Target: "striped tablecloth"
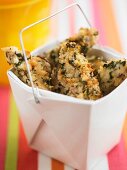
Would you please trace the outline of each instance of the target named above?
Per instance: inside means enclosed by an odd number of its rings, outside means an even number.
[[[14,99],[11,92],[10,87],[4,87],[0,86],[0,170],[67,170],[72,169],[57,161],[50,158],[44,156],[34,151],[28,146],[24,133],[23,129],[15,103]],[[98,29],[101,35],[100,40],[100,44],[107,45],[117,50],[126,54],[127,52],[127,0],[84,0],[86,14],[93,25],[95,27]],[[107,155],[108,159],[108,165],[110,170],[127,170],[127,118],[126,118],[120,143]],[[74,19],[73,10],[70,14],[71,30],[69,31],[73,32]],[[72,0],[68,0],[68,3],[74,2]],[[62,1],[58,1],[57,5],[62,3]]]

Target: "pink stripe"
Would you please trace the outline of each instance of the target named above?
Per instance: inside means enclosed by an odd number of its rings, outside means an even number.
[[[70,28],[70,35],[73,35],[75,32],[75,8],[73,7],[69,9],[69,20],[70,26],[69,24]],[[70,4],[74,3],[74,0],[67,0],[68,2],[68,4]]]
[[[118,146],[116,146],[113,150],[109,152],[108,156],[109,168],[111,170],[127,170],[127,153],[125,147],[125,145],[124,140],[122,135],[121,141]]]
[[[96,0],[91,0],[91,9],[93,17],[93,25],[99,32],[100,37],[99,38],[99,44],[106,45],[107,43],[105,35],[106,35],[104,26],[103,25],[102,18],[104,17],[101,16],[102,14],[100,10],[101,6],[99,4],[98,0],[94,1]]]
[[[0,87],[0,170],[4,170],[5,158],[6,151],[7,135],[7,130],[8,120],[9,104],[10,91],[9,87]]]

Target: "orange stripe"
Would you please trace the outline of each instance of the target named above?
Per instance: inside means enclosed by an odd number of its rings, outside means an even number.
[[[106,31],[104,31],[106,35],[105,35],[107,40],[108,46],[109,46],[121,52],[122,50],[121,44],[120,43],[120,39],[119,37],[117,28],[116,23],[113,12],[112,3],[111,5],[111,0],[97,0],[98,4],[99,4],[99,8],[98,9],[100,10],[101,16],[100,16],[103,27],[104,25],[105,30]]]
[[[127,114],[126,112],[126,116],[124,124],[123,132],[123,136],[125,143],[126,151],[127,149]]]
[[[37,170],[38,168],[37,152],[33,150],[28,146],[24,132],[21,123],[20,124],[19,140],[18,160],[18,166],[17,170]]]
[[[56,160],[52,159],[52,170],[64,170],[64,164]]]

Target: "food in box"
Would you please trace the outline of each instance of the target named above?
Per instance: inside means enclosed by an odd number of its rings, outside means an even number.
[[[71,166],[76,169],[83,170],[89,170],[96,167],[101,162],[103,157],[119,142],[125,115],[127,108],[126,100],[127,96],[126,59],[121,55],[107,47],[94,46],[97,33],[90,29],[84,29],[82,28],[79,33],[59,44],[57,43],[49,44],[31,53],[27,52],[27,56],[30,66],[32,76],[35,86],[39,87],[38,92],[38,96],[40,103],[35,103],[26,68],[22,53],[16,48],[12,47],[3,49],[7,57],[7,61],[13,65],[13,69],[7,72],[9,79],[16,102],[20,112],[20,116],[23,124],[24,129],[29,145],[36,150],[63,162]],[[69,80],[74,78],[74,82]]]

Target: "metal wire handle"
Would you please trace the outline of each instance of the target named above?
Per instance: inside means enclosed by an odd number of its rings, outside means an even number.
[[[33,94],[35,101],[37,104],[40,103],[39,99],[38,95],[39,97],[39,92],[37,86],[35,89],[31,74],[30,69],[30,68],[27,58],[24,46],[23,39],[23,35],[22,37],[23,32],[32,27],[51,18],[64,11],[74,6],[78,6],[78,7],[82,13],[90,28],[91,26],[91,25],[84,12],[84,11],[80,5],[81,4],[76,3],[72,3],[74,4],[71,4],[61,10],[60,10],[55,13],[54,13],[51,15],[38,21],[31,24],[27,26],[22,29],[21,30],[19,33],[20,42],[22,50],[24,57],[24,58],[26,65],[28,73],[28,74],[30,81],[32,89]]]

